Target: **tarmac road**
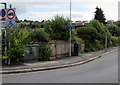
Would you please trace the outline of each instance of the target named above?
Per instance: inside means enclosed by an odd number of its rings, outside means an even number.
[[[117,50],[113,52],[103,56],[103,57],[97,59],[88,63],[82,65],[71,67],[59,69],[49,70],[37,72],[29,73],[13,74],[3,75],[2,78],[2,82],[5,83],[118,83],[118,52]]]

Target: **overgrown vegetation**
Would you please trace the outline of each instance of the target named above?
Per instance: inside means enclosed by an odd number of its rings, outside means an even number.
[[[45,61],[50,60],[52,52],[51,48],[50,47],[47,43],[48,42],[51,40],[62,40],[66,41],[69,40],[69,33],[68,26],[70,26],[70,20],[67,18],[63,18],[65,17],[57,15],[51,20],[44,21],[44,25],[43,23],[42,26],[33,25],[32,22],[28,25],[20,25],[19,27],[11,28],[7,29],[6,34],[7,36],[5,40],[5,32],[2,33],[2,38],[3,38],[2,42],[3,46],[2,51],[3,49],[2,58],[4,63],[5,61],[10,59],[11,64],[12,63],[19,63],[23,62],[24,57],[26,52],[26,47],[28,44],[35,43],[39,43],[39,61]],[[107,47],[110,46],[116,46],[120,45],[120,27],[114,24],[108,25],[106,25],[105,17],[102,10],[100,10],[102,9],[97,7],[95,13],[95,15],[94,20],[91,20],[88,25],[76,28],[75,30],[75,27],[72,31],[72,33],[71,37],[72,41],[85,41],[85,51],[89,52],[92,51],[96,51],[105,48],[105,43],[107,43]],[[6,44],[7,50],[6,52],[4,51],[5,47]],[[36,28],[34,29],[29,29],[31,28]]]
[[[83,41],[82,38],[81,38],[77,35],[77,31],[74,29],[72,30],[71,39],[73,41]]]
[[[116,26],[118,25],[112,24],[110,25],[107,26],[107,27],[112,36],[115,36],[120,37],[120,27]]]
[[[93,27],[81,27],[76,29],[77,31],[78,36],[84,40],[85,41],[86,51],[95,51],[97,49],[96,46],[96,40],[95,42],[96,38],[97,40],[98,34],[97,30]],[[93,45],[93,43],[94,43],[94,44]]]
[[[37,28],[39,29],[35,29],[33,32],[32,30],[30,34],[31,42],[48,42],[50,40],[48,32],[47,34],[43,28]]]
[[[39,44],[39,54],[38,58],[39,56],[39,61],[46,61],[50,60],[52,51],[49,45],[45,44],[41,44],[40,46]]]
[[[119,31],[120,28],[115,25],[114,24],[110,25],[107,26],[103,24],[96,20],[91,20],[88,25],[89,26],[77,28],[76,31],[77,31],[77,35],[84,40],[85,40],[85,44],[86,48],[85,46],[85,51],[94,51],[99,50],[105,48],[105,42],[107,41],[107,47],[111,46],[118,45],[120,44]],[[107,40],[106,39],[107,37]]]
[[[112,36],[111,40],[112,44],[112,45],[116,46],[120,45],[120,37]]]
[[[50,38],[53,40],[69,40],[69,32],[68,27],[70,24],[70,20],[67,18],[62,17],[64,16],[60,16],[56,15],[54,18],[54,19],[46,21],[44,25],[44,28],[46,32],[50,34]]]
[[[25,52],[26,48],[25,48],[29,40],[28,36],[29,36],[30,33],[29,32],[27,28],[19,28],[15,27],[17,28],[8,28],[10,29],[6,31],[7,33],[6,32],[7,36],[6,34],[7,38],[6,42],[7,46],[6,54],[4,50],[3,53],[4,51],[3,56],[3,60],[10,59],[11,64],[15,63],[19,63],[23,62],[23,59],[25,55]]]

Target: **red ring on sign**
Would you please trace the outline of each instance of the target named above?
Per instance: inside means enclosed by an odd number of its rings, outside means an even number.
[[[13,19],[15,16],[15,12],[14,9],[10,9],[7,11],[7,18],[9,19]],[[14,12],[14,14],[11,18],[8,16],[8,12],[11,10]]]

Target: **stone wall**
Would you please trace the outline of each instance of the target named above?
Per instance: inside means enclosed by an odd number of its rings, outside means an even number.
[[[57,57],[58,58],[65,56],[69,56],[69,48],[70,50],[69,42],[65,41],[59,41],[56,40],[48,42],[48,44],[51,48],[52,50],[52,54],[53,58]],[[43,44],[41,43],[37,44],[28,45],[26,49],[26,55],[24,59],[26,61],[33,60],[37,61],[38,59],[38,48],[39,44]],[[84,45],[85,47],[84,42],[72,42],[72,56],[74,53],[74,44],[76,43],[80,45],[80,53],[83,53],[84,51]]]

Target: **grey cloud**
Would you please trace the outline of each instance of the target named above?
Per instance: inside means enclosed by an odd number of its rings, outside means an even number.
[[[26,4],[23,2],[6,2],[7,6],[7,8],[10,8],[10,3],[12,6],[12,8],[16,8],[16,10],[17,14],[21,14],[26,13]],[[2,8],[4,8],[3,5]]]
[[[26,8],[26,3],[22,2],[21,3],[19,2],[15,3],[13,3],[13,7],[16,8],[16,12],[19,14],[21,14],[26,13],[27,7]]]
[[[51,6],[55,6],[53,5],[58,6],[62,6],[60,7],[64,6],[62,5],[67,6],[65,5],[70,3],[66,2],[7,2],[7,8],[11,7],[10,6],[10,4],[12,4],[12,8],[16,8],[17,15],[18,14],[22,14],[27,13],[27,9],[30,8],[31,8],[37,5],[39,6],[40,5],[44,5],[48,6],[46,5]],[[3,8],[3,5],[0,5],[1,8]]]

